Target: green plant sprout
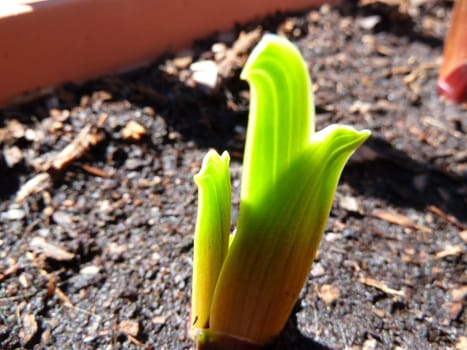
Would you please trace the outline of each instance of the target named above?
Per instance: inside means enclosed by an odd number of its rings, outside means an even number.
[[[192,337],[196,339],[198,349],[235,349],[258,348],[270,342],[280,334],[305,283],[324,230],[341,173],[348,158],[371,135],[369,130],[358,131],[349,126],[333,125],[315,133],[314,116],[314,104],[307,67],[298,49],[289,40],[267,33],[253,50],[241,74],[241,78],[249,82],[251,89],[250,109],[243,165],[239,215],[234,235],[230,233],[231,192],[229,170],[229,155],[225,151],[221,156],[212,149],[205,156],[200,172],[193,177],[199,188],[199,199],[194,244],[193,282],[190,330]]]

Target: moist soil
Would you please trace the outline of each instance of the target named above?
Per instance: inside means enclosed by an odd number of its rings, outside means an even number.
[[[309,64],[315,94],[317,130],[333,122],[371,129],[374,136],[352,157],[341,178],[323,240],[308,279],[290,319],[275,347],[288,349],[467,349],[465,328],[467,209],[466,106],[450,104],[437,96],[436,83],[452,2],[430,0],[407,3],[365,1],[263,18],[198,42],[186,51],[164,57],[142,69],[81,84],[66,84],[49,93],[0,110],[2,155],[0,165],[0,349],[191,349],[193,344],[186,331],[190,306],[193,236],[198,192],[192,179],[208,149],[230,150],[234,219],[238,210],[238,195],[249,98],[248,85],[238,77],[250,49],[264,32],[277,32],[295,41]],[[216,86],[204,86],[189,67],[192,61],[213,60],[220,70]]]

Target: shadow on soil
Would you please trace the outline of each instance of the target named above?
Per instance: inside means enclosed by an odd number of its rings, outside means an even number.
[[[298,328],[297,316],[295,315],[301,310],[300,302],[301,301],[297,302],[287,323],[284,330],[281,334],[278,340],[273,344],[264,350],[335,350],[331,348],[312,339],[312,338],[302,334]]]
[[[248,113],[248,100],[232,101],[232,91],[248,90],[246,83],[236,80],[227,81],[222,91],[215,94],[208,94],[201,89],[187,87],[175,77],[169,76],[158,68],[153,66],[128,74],[100,79],[80,86],[70,85],[58,89],[55,94],[59,99],[61,108],[71,109],[80,104],[80,97],[86,95],[90,96],[97,91],[106,91],[112,96],[112,100],[107,102],[129,101],[136,106],[150,106],[155,110],[156,114],[166,120],[168,132],[176,131],[186,140],[192,140],[200,148],[228,149],[233,159],[242,160],[244,136]],[[366,196],[382,198],[396,206],[424,209],[432,205],[453,216],[462,222],[467,222],[466,204],[462,194],[465,178],[457,178],[443,170],[436,169],[429,160],[423,163],[412,159],[408,154],[396,149],[388,142],[374,135],[364,146],[373,156],[360,162],[350,162],[344,170],[342,181],[347,182],[360,193]],[[0,164],[1,171],[0,180],[0,198],[7,198],[17,192],[19,184],[18,175],[27,174],[28,169],[23,166],[8,170],[4,164]],[[15,115],[34,115],[38,118],[46,118],[49,111],[45,108],[46,100],[30,105],[20,106],[23,113],[13,110],[3,111],[4,116]],[[228,108],[233,102],[237,105],[236,109]],[[152,143],[151,137],[144,142]],[[161,142],[172,142],[166,139]]]
[[[162,117],[167,124],[167,132],[178,132],[184,140],[192,140],[198,147],[222,150],[229,150],[233,159],[241,160],[243,149],[244,135],[248,114],[248,100],[238,92],[248,91],[248,84],[238,79],[226,79],[219,89],[210,93],[200,88],[192,88],[181,82],[177,76],[166,73],[163,69],[167,56],[146,67],[125,74],[113,75],[80,85],[67,84],[55,90],[56,108],[71,109],[82,104],[82,96],[90,96],[99,91],[106,91],[111,97],[108,103],[128,101],[136,107],[152,107],[156,114],[153,118]],[[463,222],[467,221],[467,214],[463,209],[466,205],[462,195],[462,187],[466,179],[459,179],[444,171],[433,167],[429,160],[423,163],[414,160],[407,154],[394,148],[389,142],[373,136],[365,145],[378,157],[358,163],[353,161],[344,170],[343,179],[363,195],[383,198],[396,206],[424,208],[433,205]],[[380,16],[380,21],[374,31],[398,31],[397,34],[406,36],[411,40],[420,40],[434,46],[441,46],[442,42],[438,38],[420,36],[416,29],[416,25],[409,16],[401,17],[398,7],[380,3],[370,4],[359,9],[351,0],[339,9],[351,16]],[[46,97],[18,107],[0,111],[3,118],[16,118],[26,123],[25,118],[32,115],[39,119],[49,117],[49,99]],[[18,174],[26,174],[30,170],[23,166],[8,170],[0,161],[0,199],[9,197],[17,191],[19,185]],[[198,44],[193,55],[194,60],[198,59],[205,48],[209,48],[215,40],[211,38],[202,44]],[[265,28],[273,30],[281,21],[281,15],[271,16]],[[149,137],[147,146],[151,147],[151,141]],[[171,142],[167,137],[161,142]],[[92,103],[88,108],[93,109]]]
[[[455,216],[460,222],[467,222],[467,214],[464,209],[467,204],[465,198],[462,194],[466,187],[465,178],[459,178],[435,167],[428,161],[424,163],[414,160],[406,153],[396,149],[388,142],[378,137],[370,137],[365,146],[371,153],[370,158],[361,162],[355,161],[347,165],[342,176],[342,181],[347,182],[360,193],[366,196],[381,198],[399,207],[410,207],[423,210],[430,206],[434,206],[446,213]]]

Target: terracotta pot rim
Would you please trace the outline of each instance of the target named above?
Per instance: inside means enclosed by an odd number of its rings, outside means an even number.
[[[337,3],[339,0],[239,0],[235,2],[226,0],[65,0],[11,0],[0,3],[0,74],[3,84],[0,85],[0,104],[4,104],[19,95],[42,88],[52,87],[68,81],[77,82],[84,81],[104,74],[127,70],[140,66],[152,61],[165,52],[172,52],[188,46],[195,40],[206,36],[212,33],[232,29],[235,23],[250,21],[278,11],[297,11],[327,3]]]

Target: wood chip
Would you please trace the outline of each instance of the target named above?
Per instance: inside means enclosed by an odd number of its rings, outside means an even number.
[[[164,324],[166,322],[167,318],[166,316],[156,316],[151,319],[152,323],[157,324]]]
[[[15,201],[19,204],[23,203],[28,197],[36,193],[44,191],[52,186],[52,173],[62,171],[74,161],[80,158],[93,147],[105,139],[105,134],[101,128],[109,116],[105,115],[102,115],[97,125],[89,124],[85,126],[70,144],[69,144],[51,160],[39,166],[39,169],[43,171],[36,175],[22,186],[17,193]]]
[[[129,335],[133,337],[137,336],[139,332],[139,324],[137,321],[127,320],[123,320],[119,323],[118,328],[118,330],[128,336]]]
[[[105,139],[105,134],[100,127],[89,124],[82,129],[72,142],[68,145],[52,160],[43,165],[42,168],[45,171],[53,170],[57,171],[61,171],[74,161],[80,158],[92,148]]]
[[[451,245],[447,247],[441,251],[435,254],[435,258],[437,259],[441,259],[448,256],[458,256],[462,254],[463,250],[463,246],[460,244],[456,245]]]
[[[143,136],[145,135],[146,131],[145,127],[137,122],[133,120],[130,120],[124,127],[121,132],[122,136],[125,140],[136,142],[140,141]]]
[[[386,315],[385,311],[383,309],[377,308],[373,308],[372,311],[373,313],[382,319],[385,319]]]
[[[100,168],[84,164],[82,164],[81,167],[83,170],[95,176],[101,177],[105,178],[110,177],[110,174],[101,169]]]
[[[374,210],[371,214],[375,217],[382,220],[405,227],[414,229],[430,233],[432,232],[432,229],[428,227],[423,225],[419,225],[415,223],[408,217],[391,211],[383,210]]]
[[[323,284],[319,290],[318,296],[328,305],[331,304],[336,301],[340,294],[339,290],[335,285],[331,284]]]
[[[55,275],[51,274],[48,274],[49,279],[48,282],[48,286],[47,290],[46,299],[48,299],[52,297],[55,293],[56,287],[56,279]]]
[[[21,204],[30,196],[37,193],[44,191],[52,186],[52,180],[50,174],[44,172],[36,175],[25,183],[19,190],[16,195],[15,203]]]
[[[457,341],[456,344],[456,350],[467,350],[467,336],[460,336]]]
[[[70,261],[75,258],[75,254],[71,253],[58,245],[51,243],[47,242],[44,238],[40,237],[36,237],[31,240],[30,245],[31,249],[35,252],[43,255],[48,258],[59,261]]]
[[[384,282],[378,281],[374,279],[365,277],[364,276],[360,276],[358,281],[368,286],[370,286],[378,289],[389,295],[395,295],[403,297],[405,297],[405,295],[404,291],[400,290],[398,290],[388,287],[386,283]]]
[[[247,54],[259,40],[263,31],[259,27],[249,32],[241,32],[238,38],[233,45],[232,48],[227,50],[225,54],[224,58],[219,64],[219,69],[218,69],[220,76],[225,78],[230,77],[235,69],[243,66],[247,58]]]
[[[444,305],[445,308],[447,308],[447,313],[449,317],[449,320],[452,321],[458,319],[462,312],[463,308],[463,302],[458,302],[449,302]],[[449,324],[449,322],[446,323]]]
[[[451,289],[451,291],[450,292],[452,301],[462,301],[466,298],[467,294],[467,285],[465,285],[458,288]]]
[[[38,330],[38,325],[34,315],[32,314],[25,314],[22,318],[22,327],[20,333],[21,343],[22,341],[23,346],[27,346],[34,337],[36,334]]]
[[[6,268],[1,274],[0,272],[0,282],[6,278],[16,273],[19,269],[19,265],[15,263]]]

